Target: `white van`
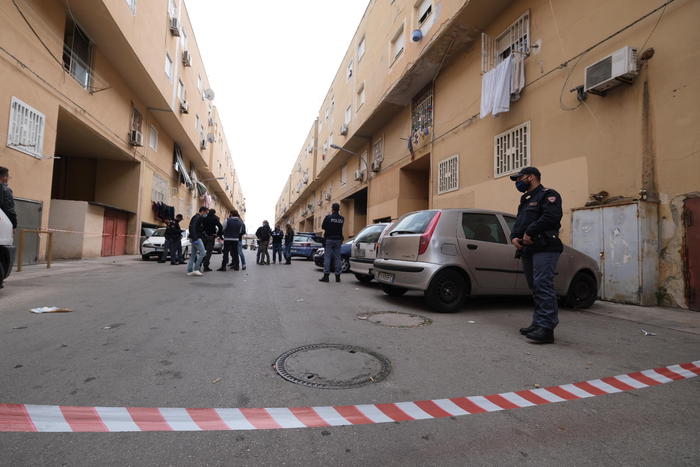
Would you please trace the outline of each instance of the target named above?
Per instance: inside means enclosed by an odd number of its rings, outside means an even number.
[[[2,284],[5,278],[9,276],[13,266],[15,254],[15,249],[13,245],[13,230],[11,222],[4,212],[0,209],[0,288],[2,288]]]

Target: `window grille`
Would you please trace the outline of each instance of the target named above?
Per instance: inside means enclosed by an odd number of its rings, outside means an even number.
[[[412,132],[414,133],[418,132],[422,133],[426,130],[430,130],[432,128],[433,120],[433,96],[431,88],[414,101],[414,106],[412,114]]]
[[[347,165],[344,165],[341,170],[340,183],[341,185],[345,185],[347,182]]]
[[[440,162],[438,168],[438,194],[441,194],[457,190],[459,189],[459,155],[454,155],[441,161]]]
[[[154,172],[153,180],[152,195],[152,200],[156,202],[162,202],[166,203],[168,200],[168,195],[170,191],[169,185],[166,179]]]
[[[384,142],[382,137],[375,141],[373,149],[373,160],[376,161],[383,161],[383,146]]]
[[[525,167],[530,166],[530,143],[531,139],[530,126],[530,121],[527,122],[495,136],[494,141],[494,177],[498,178],[504,176],[514,173]]]
[[[422,0],[416,8],[417,18],[417,22],[419,27],[423,25],[430,16],[432,12],[432,0]]]
[[[530,23],[529,19],[530,11],[528,10],[503,32],[494,39],[486,33],[482,33],[482,73],[486,73],[496,66],[513,53],[520,53],[528,56],[530,49]]]
[[[140,134],[142,131],[142,127],[143,119],[142,115],[136,108],[132,108],[132,114],[131,118],[130,129],[133,131],[138,131]]]
[[[158,147],[158,132],[155,126],[151,125],[150,129],[150,133],[149,146],[155,151],[157,151]]]
[[[63,63],[65,70],[69,72],[80,84],[84,88],[90,90],[92,82],[92,74],[91,65],[93,44],[83,30],[69,18],[66,24],[63,49]]]
[[[45,124],[45,118],[44,114],[34,109],[25,103],[13,96],[11,103],[11,108],[9,124],[7,146],[11,148],[25,153],[38,158],[42,158],[43,143]]]

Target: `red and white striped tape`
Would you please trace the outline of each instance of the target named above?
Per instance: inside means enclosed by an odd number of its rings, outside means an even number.
[[[17,404],[0,404],[0,432],[122,432],[145,431],[221,431],[319,427],[370,424],[442,418],[513,409],[574,400],[639,389],[700,376],[700,360],[698,361],[565,385],[489,395],[408,402],[357,405],[283,408],[145,408],[60,406]]]

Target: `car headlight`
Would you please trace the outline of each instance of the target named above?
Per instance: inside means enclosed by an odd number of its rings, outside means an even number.
[[[153,247],[153,244],[149,243],[145,243],[141,246],[146,247]]]
[[[325,249],[321,248],[317,250],[317,254],[324,254],[324,250]]]

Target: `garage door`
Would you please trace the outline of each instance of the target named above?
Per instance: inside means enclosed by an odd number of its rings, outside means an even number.
[[[103,233],[102,256],[117,256],[126,254],[126,243],[128,223],[128,214],[122,212],[109,209],[105,209],[104,218]]]

